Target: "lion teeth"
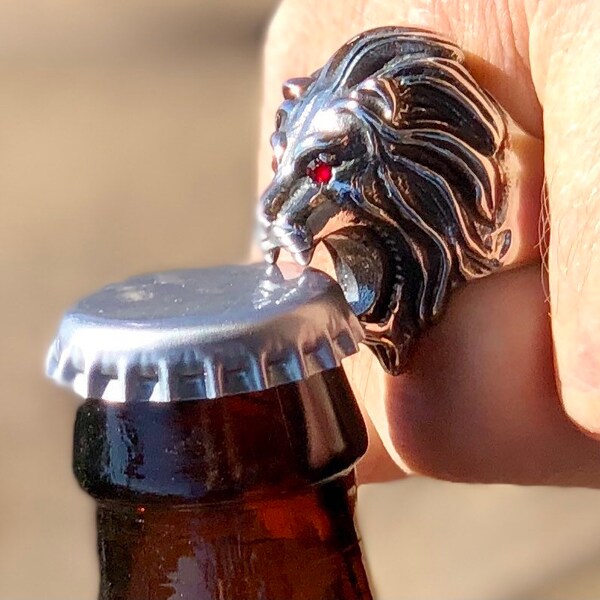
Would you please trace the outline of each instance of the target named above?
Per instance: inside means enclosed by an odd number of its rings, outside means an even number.
[[[293,253],[293,257],[296,262],[301,266],[307,266],[311,262],[314,252],[314,248],[310,248],[300,252]]]
[[[280,248],[276,247],[269,250],[264,251],[264,255],[266,262],[267,262],[272,265],[276,263],[279,257],[280,252]]]

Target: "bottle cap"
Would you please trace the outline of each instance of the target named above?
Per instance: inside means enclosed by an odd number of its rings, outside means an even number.
[[[70,387],[80,396],[115,402],[165,402],[190,399],[212,398],[261,390],[307,378],[319,372],[339,366],[342,359],[357,352],[357,343],[363,339],[363,331],[337,284],[321,271],[288,265],[277,267],[259,264],[147,274],[108,286],[80,301],[65,314],[48,355],[47,374],[57,382]]]

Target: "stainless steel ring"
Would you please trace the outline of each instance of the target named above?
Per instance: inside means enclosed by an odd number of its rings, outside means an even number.
[[[442,314],[451,290],[459,283],[482,277],[514,264],[520,252],[516,223],[520,193],[514,149],[520,130],[501,107],[475,80],[464,65],[464,55],[460,48],[436,34],[412,28],[386,27],[361,33],[339,49],[321,69],[309,76],[284,82],[283,100],[276,114],[276,130],[272,136],[274,178],[261,199],[258,212],[260,245],[268,262],[276,262],[281,248],[289,251],[300,265],[310,263],[316,244],[323,242],[333,257],[339,285],[366,330],[366,340],[389,373],[401,373],[415,337]]]

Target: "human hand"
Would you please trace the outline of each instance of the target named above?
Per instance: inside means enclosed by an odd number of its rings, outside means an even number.
[[[265,89],[259,183],[262,190],[270,180],[271,153],[268,142],[283,80],[309,74],[324,63],[333,52],[355,34],[382,25],[419,26],[442,34],[459,44],[468,54],[467,65],[476,78],[532,137],[518,152],[522,173],[520,230],[527,266],[474,282],[453,293],[446,315],[418,341],[406,373],[398,377],[386,376],[367,350],[347,364],[348,374],[371,427],[370,451],[361,464],[362,481],[383,480],[411,471],[449,480],[598,486],[600,480],[600,429],[600,183],[598,161],[600,121],[600,16],[592,0],[399,0],[290,0],[282,2],[269,31],[265,54]],[[549,217],[542,219],[542,182],[545,175]],[[549,304],[539,259],[541,248],[547,265]]]

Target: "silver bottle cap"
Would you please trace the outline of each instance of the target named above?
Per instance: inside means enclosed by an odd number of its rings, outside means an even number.
[[[106,287],[80,301],[65,314],[47,359],[47,374],[57,382],[70,387],[80,396],[115,402],[143,401],[160,402],[217,397],[261,390],[304,379],[321,371],[339,366],[342,359],[355,353],[364,333],[337,284],[325,274],[315,269],[301,269],[293,265],[276,267],[260,264],[157,273],[139,276]]]

